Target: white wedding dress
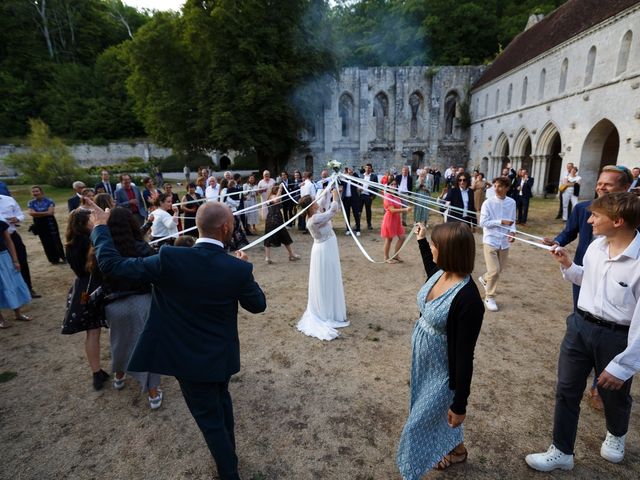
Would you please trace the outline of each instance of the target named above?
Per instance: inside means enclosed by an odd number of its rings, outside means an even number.
[[[331,220],[337,212],[339,205],[334,201],[325,213],[315,213],[306,223],[307,228],[314,239],[310,260],[308,295],[308,302],[306,310],[298,323],[297,328],[305,334],[323,340],[331,340],[339,336],[338,328],[348,326],[350,322],[346,321],[346,308],[337,240],[332,225]]]

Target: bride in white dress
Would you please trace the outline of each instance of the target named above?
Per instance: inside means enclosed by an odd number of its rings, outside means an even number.
[[[318,205],[322,199],[311,205],[307,212],[307,219],[306,226],[314,240],[310,258],[308,297],[307,307],[297,326],[298,329],[307,335],[324,340],[331,340],[339,336],[338,328],[348,326],[350,322],[346,321],[346,308],[337,240],[333,229],[331,220],[337,212],[339,207],[338,191],[334,188],[332,205],[323,213]],[[313,200],[307,196],[300,199],[299,208],[305,208]]]

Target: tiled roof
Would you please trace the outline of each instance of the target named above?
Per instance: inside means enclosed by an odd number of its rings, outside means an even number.
[[[576,35],[634,5],[639,4],[640,0],[569,0],[539,22],[515,37],[473,86],[474,90],[558,45],[566,41]]]

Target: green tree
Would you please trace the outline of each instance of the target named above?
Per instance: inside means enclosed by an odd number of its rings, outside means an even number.
[[[60,138],[52,137],[48,126],[39,119],[29,119],[31,131],[28,137],[29,152],[23,153],[17,153],[11,154],[4,159],[5,164],[18,171],[26,183],[44,183],[56,186],[67,186],[86,175],[78,166],[76,161]]]

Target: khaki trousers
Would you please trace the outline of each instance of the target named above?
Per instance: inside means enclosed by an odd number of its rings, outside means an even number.
[[[483,275],[483,279],[487,282],[486,293],[486,298],[494,298],[497,287],[500,272],[506,268],[509,251],[509,248],[503,249],[497,249],[484,243],[483,249],[487,272]]]

